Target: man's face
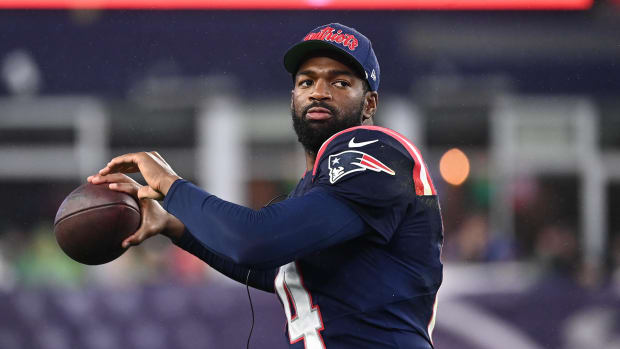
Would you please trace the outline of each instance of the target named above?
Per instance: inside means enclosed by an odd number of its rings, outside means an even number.
[[[324,141],[334,134],[347,128],[361,125],[364,119],[365,101],[364,82],[346,65],[334,59],[327,57],[313,57],[302,63],[295,77],[295,84],[292,94],[291,110],[294,128],[300,142],[308,153],[316,154]]]

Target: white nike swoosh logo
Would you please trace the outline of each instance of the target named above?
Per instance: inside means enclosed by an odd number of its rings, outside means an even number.
[[[357,143],[354,141],[355,137],[353,137],[350,141],[348,145],[350,148],[354,148],[361,147],[374,143],[378,141],[378,139],[373,140],[369,141],[361,142]]]

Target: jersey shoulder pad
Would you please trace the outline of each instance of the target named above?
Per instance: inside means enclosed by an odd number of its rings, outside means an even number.
[[[337,133],[324,142],[318,152],[313,170],[313,177],[316,177],[318,171],[328,171],[329,181],[332,185],[346,176],[366,171],[377,173],[382,173],[394,176],[397,172],[400,176],[404,167],[413,171],[408,173],[413,177],[416,195],[437,195],[426,165],[418,149],[404,136],[390,129],[377,126],[359,126],[346,129]],[[409,166],[403,166],[404,162],[409,163]]]

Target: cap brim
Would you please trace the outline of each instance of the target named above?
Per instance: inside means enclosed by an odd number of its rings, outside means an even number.
[[[343,49],[321,40],[309,40],[297,44],[291,47],[284,55],[284,65],[286,70],[291,74],[295,74],[306,57],[313,52],[318,51],[329,51],[334,53],[343,58],[347,62],[355,67],[362,76],[366,75],[363,67],[356,59]]]

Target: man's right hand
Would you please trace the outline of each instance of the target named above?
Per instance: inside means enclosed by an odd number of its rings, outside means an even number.
[[[89,176],[87,180],[93,184],[98,184],[109,183],[109,189],[126,193],[133,196],[139,202],[141,210],[141,224],[137,231],[123,241],[122,246],[125,248],[136,245],[153,236],[160,234],[167,236],[171,239],[175,240],[181,237],[185,228],[182,222],[172,215],[165,211],[159,203],[152,199],[138,199],[138,190],[143,186],[138,183],[126,175],[119,173],[115,173],[107,175],[98,175]]]

